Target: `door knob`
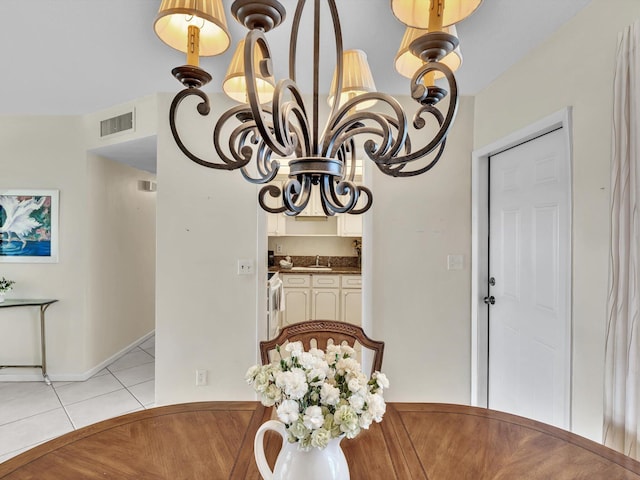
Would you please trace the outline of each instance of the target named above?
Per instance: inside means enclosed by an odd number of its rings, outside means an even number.
[[[490,305],[494,305],[495,303],[495,297],[493,296],[485,296],[483,300],[485,304]]]

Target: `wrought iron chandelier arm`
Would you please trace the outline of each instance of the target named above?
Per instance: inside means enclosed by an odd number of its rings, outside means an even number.
[[[396,164],[392,165],[386,164],[376,164],[380,171],[390,176],[397,177],[410,177],[419,175],[428,171],[436,165],[444,151],[446,143],[446,139],[441,142],[438,152],[434,158],[425,166],[416,170],[406,171],[403,170],[409,163]]]
[[[201,116],[207,116],[210,112],[210,105],[208,96],[198,88],[186,88],[179,92],[174,98],[170,107],[169,118],[171,131],[175,141],[180,150],[192,161],[206,167],[215,169],[232,170],[240,168],[244,166],[250,161],[250,157],[240,156],[233,158],[221,154],[216,145],[216,149],[223,163],[217,163],[204,160],[192,153],[183,143],[178,131],[176,124],[176,118],[178,109],[183,100],[192,95],[198,97],[202,100],[197,106],[197,110]]]
[[[306,111],[302,97],[296,84],[288,78],[277,83],[273,97],[273,123],[276,140],[282,145],[287,145],[293,148],[300,147],[303,155],[307,156],[311,155],[312,143],[311,134]],[[291,121],[291,117],[295,117],[299,126],[297,130],[298,135],[292,135],[293,125]],[[290,94],[293,100],[285,101],[286,93]],[[302,139],[302,143],[298,144]]]
[[[328,215],[341,214],[345,213],[354,214],[361,214],[367,211],[371,207],[373,200],[372,194],[370,190],[363,186],[357,185],[350,181],[341,181],[336,183],[327,177],[325,177],[321,185],[320,193],[324,212]],[[362,208],[356,209],[355,207],[359,199],[362,198],[362,194],[365,195],[366,201]],[[348,195],[347,203],[342,202],[338,195],[344,196]]]
[[[267,194],[274,198],[280,198],[282,195],[282,190],[275,185],[266,185],[259,191],[258,198],[258,202],[262,209],[270,213],[276,214],[285,212],[286,208],[284,205],[276,207],[272,207],[268,206],[265,200]]]
[[[309,202],[311,197],[311,177],[305,176],[302,183],[297,179],[289,179],[283,188],[282,195],[283,202],[286,209],[285,214],[292,216],[299,214],[305,209]]]
[[[439,124],[439,130],[425,146],[413,152],[410,151],[402,156],[397,156],[384,162],[390,165],[406,163],[422,158],[432,152],[445,141],[457,113],[458,101],[457,83],[452,72],[445,64],[438,62],[429,62],[414,74],[411,81],[412,85],[412,98],[423,105],[416,113],[414,117],[413,124],[416,129],[422,129],[427,124],[421,115],[426,112],[432,114],[437,120]],[[428,89],[423,85],[422,80],[425,75],[433,71],[440,71],[448,81],[450,97],[446,115],[445,117],[428,98]],[[365,144],[365,149],[371,158],[371,154]]]
[[[283,130],[283,123],[280,118],[280,104],[283,90],[291,91],[295,100],[301,105],[301,96],[294,84],[287,80],[279,82],[274,93],[274,107],[273,112],[265,112],[260,102],[256,80],[255,61],[256,48],[260,48],[261,54],[260,68],[265,70],[267,74],[271,75],[271,54],[264,33],[256,28],[248,32],[245,40],[244,57],[245,76],[247,87],[247,97],[256,126],[261,136],[272,151],[281,156],[289,156],[295,151],[297,139]]]
[[[332,119],[328,130],[324,136],[324,142],[322,150],[325,155],[333,156],[344,142],[353,137],[365,134],[372,134],[378,137],[377,141],[369,140],[365,141],[365,149],[369,157],[376,162],[383,162],[397,154],[403,147],[407,138],[407,125],[406,114],[397,100],[387,94],[372,92],[357,96],[346,102]],[[391,107],[394,116],[383,113],[368,111],[354,111],[355,106],[373,99],[386,104]]]

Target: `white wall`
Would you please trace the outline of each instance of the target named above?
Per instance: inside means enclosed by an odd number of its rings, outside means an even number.
[[[259,309],[266,311],[266,306],[257,301],[257,288],[266,295],[266,275],[264,267],[254,275],[238,276],[237,259],[257,259],[258,241],[257,235],[258,213],[257,188],[243,179],[240,173],[208,169],[189,160],[178,149],[169,131],[168,114],[171,97],[160,96],[158,140],[157,240],[156,403],[160,405],[188,401],[253,399],[254,395],[244,381],[246,370],[257,361],[257,318]],[[198,150],[204,155],[211,144],[211,130],[198,128],[201,122],[186,114],[186,123]],[[214,118],[232,105],[223,95],[214,95],[212,100]],[[195,387],[195,369],[204,369],[209,371],[209,386]],[[266,266],[266,232],[259,261]]]
[[[0,117],[0,188],[59,189],[59,263],[46,264],[0,263],[0,275],[16,281],[11,298],[56,298],[61,300],[50,307],[47,313],[48,364],[51,375],[60,372],[78,372],[90,368],[86,347],[85,301],[86,297],[85,283],[87,271],[86,190],[86,166],[82,137],[76,133],[82,128],[78,117]],[[0,363],[6,364],[39,362],[39,332],[37,309],[15,309],[3,309],[0,313]],[[2,371],[0,375],[21,374],[26,370]]]
[[[636,0],[594,0],[590,4],[545,43],[499,78],[476,97],[474,147],[479,148],[567,106],[573,106],[573,360],[572,424],[574,432],[600,441],[602,433],[604,342],[608,269],[609,219],[609,167],[610,163],[613,78],[617,34],[640,16],[640,3]]]
[[[371,325],[371,337],[385,340],[385,355],[383,369],[390,379],[391,387],[385,397],[393,401],[420,401],[470,403],[470,203],[471,153],[473,130],[473,98],[462,97],[454,126],[448,138],[445,153],[437,165],[428,173],[412,178],[393,178],[385,176],[375,169],[371,184],[374,195],[373,209],[365,215],[365,229],[364,242],[364,276],[371,279],[365,312],[364,325]],[[447,257],[450,253],[464,255],[464,266],[462,271],[447,271]],[[413,112],[415,103],[405,97],[402,102],[407,112]]]
[[[155,175],[132,168],[120,163],[90,154],[87,160],[88,170],[88,234],[87,323],[87,352],[89,365],[96,365],[155,329],[155,212],[156,194],[139,189],[139,182],[143,180],[155,180]]]
[[[0,263],[0,274],[17,282],[11,294],[12,298],[55,298],[60,300],[46,310],[48,372],[53,380],[83,379],[108,358],[153,330],[153,268],[154,209],[150,197],[144,197],[145,205],[138,203],[135,211],[124,212],[124,204],[142,192],[129,192],[125,183],[149,175],[102,161],[87,158],[83,118],[74,116],[56,117],[25,116],[21,117],[0,117],[0,188],[59,189],[59,263],[44,264]],[[40,357],[37,309],[11,308],[0,311],[0,364],[39,363]],[[22,368],[0,371],[0,379],[40,378],[38,374]],[[140,241],[151,244],[148,252],[141,254],[127,250]],[[113,237],[128,239],[128,244],[112,241]],[[136,282],[136,278],[150,278],[148,283]],[[112,261],[103,255],[107,252],[112,257],[122,256]],[[137,265],[134,272],[126,270],[133,264]]]

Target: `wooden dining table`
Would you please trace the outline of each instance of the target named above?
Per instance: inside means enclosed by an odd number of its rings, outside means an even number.
[[[354,439],[344,439],[341,444],[349,465],[352,480],[370,479],[489,480],[522,479],[567,480],[582,479],[605,480],[640,479],[640,463],[628,457],[575,434],[529,419],[481,408],[460,405],[421,403],[388,403],[383,422],[373,425]],[[253,441],[257,428],[272,416],[273,411],[256,402],[200,402],[159,407],[114,418],[69,433],[38,446],[0,464],[0,480],[159,479],[174,480],[225,479],[260,479],[253,455]],[[265,449],[272,466],[281,444],[280,437],[274,434],[265,438]]]

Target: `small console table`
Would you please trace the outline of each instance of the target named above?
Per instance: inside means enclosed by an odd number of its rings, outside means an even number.
[[[8,299],[3,302],[0,302],[0,308],[23,307],[38,307],[40,311],[40,330],[41,334],[40,338],[41,346],[41,365],[0,365],[0,369],[7,368],[41,368],[43,377],[45,382],[50,386],[51,382],[47,374],[46,361],[46,348],[45,325],[45,312],[50,305],[58,301],[57,299]]]

